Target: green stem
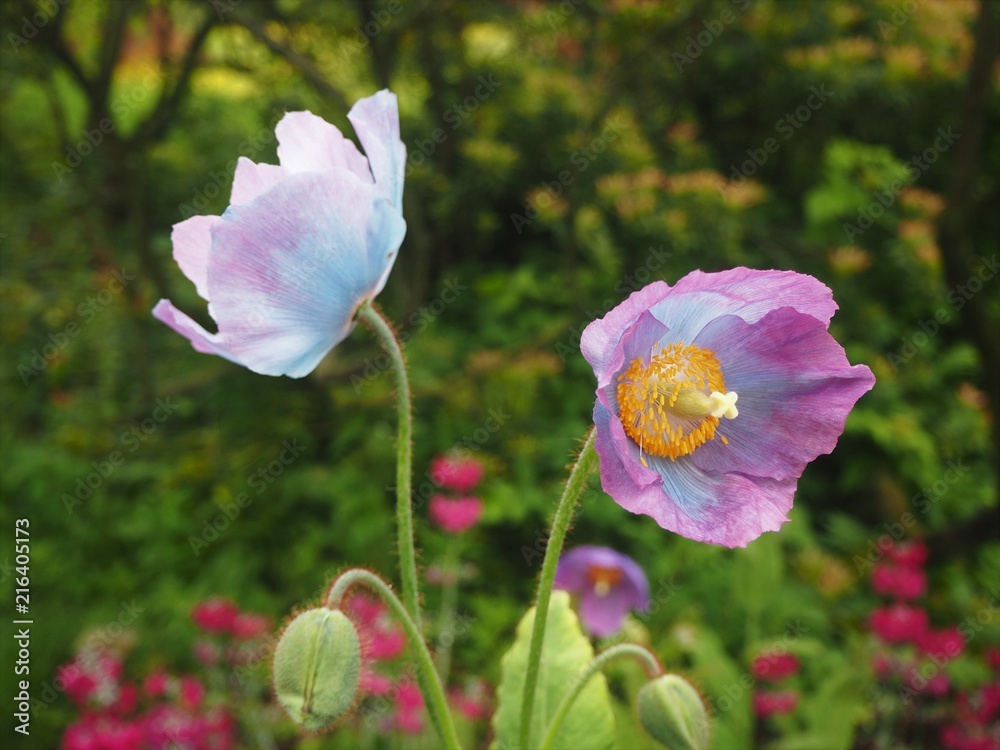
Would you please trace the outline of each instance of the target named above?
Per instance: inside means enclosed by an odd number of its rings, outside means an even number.
[[[555,512],[543,562],[539,583],[522,700],[519,747],[526,750],[529,746],[531,725],[539,667],[547,622],[547,615],[558,561],[576,503],[586,484],[587,479],[599,462],[594,447],[596,430],[592,427],[568,479],[562,496]]]
[[[443,743],[448,750],[461,750],[452,717],[441,682],[436,673],[433,660],[418,626],[401,601],[384,581],[372,572],[361,569],[351,569],[339,576],[333,583],[325,600],[325,606],[330,609],[337,609],[348,590],[354,585],[361,584],[368,586],[386,602],[405,630],[408,641],[416,656],[419,683],[429,711]]]
[[[617,658],[626,657],[635,659],[643,666],[649,679],[653,680],[663,675],[664,671],[656,657],[648,650],[636,644],[626,643],[612,646],[595,657],[580,675],[570,690],[564,697],[550,723],[539,750],[551,750],[557,734],[576,699],[594,675],[601,671],[606,664]]]
[[[396,378],[398,420],[396,489],[397,497],[396,512],[398,547],[403,600],[417,626],[421,628],[421,621],[411,499],[412,453],[412,416],[410,391],[405,362],[401,348],[391,326],[374,304],[368,299],[359,308],[357,315],[375,334],[392,361]]]
[[[443,683],[447,685],[449,677],[452,651],[455,638],[454,631],[455,627],[458,589],[461,568],[459,550],[462,537],[452,537],[449,541],[442,567],[446,577],[442,592],[442,599],[437,631],[438,647],[436,651],[437,670]]]

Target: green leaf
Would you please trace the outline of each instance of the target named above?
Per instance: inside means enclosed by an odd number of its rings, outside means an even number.
[[[570,607],[568,593],[554,590],[551,598],[539,672],[530,737],[530,748],[538,747],[558,706],[577,678],[594,657],[593,647],[580,629],[577,617]],[[535,611],[532,607],[518,624],[514,644],[501,660],[502,674],[497,694],[498,707],[493,719],[495,736],[490,750],[511,750],[518,749],[521,703]],[[555,747],[579,750],[614,748],[615,729],[610,696],[605,677],[599,674],[594,676],[578,697],[562,725]]]

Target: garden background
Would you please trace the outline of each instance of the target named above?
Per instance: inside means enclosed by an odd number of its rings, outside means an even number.
[[[484,519],[461,548],[471,573],[461,585],[455,675],[499,680],[498,660],[534,592],[547,526],[570,456],[590,423],[595,382],[578,349],[582,328],[647,282],[742,265],[809,272],[831,287],[840,307],[831,329],[852,362],[869,364],[878,382],[852,413],[836,451],[812,463],[800,482],[791,524],[734,551],[685,540],[621,509],[592,482],[568,542],[611,545],[638,560],[650,578],[655,606],[629,630],[697,684],[715,711],[714,747],[937,747],[939,729],[957,716],[958,696],[989,680],[986,647],[1000,645],[997,443],[1000,297],[996,255],[1000,164],[998,3],[967,0],[677,0],[338,1],[22,0],[3,4],[0,46],[2,295],[0,585],[5,633],[14,614],[14,519],[30,519],[32,734],[23,747],[52,748],[79,713],[54,678],[89,636],[124,654],[137,680],[157,666],[194,672],[192,606],[216,594],[279,622],[346,566],[366,566],[395,581],[393,379],[374,339],[359,329],[304,379],[269,378],[196,351],[149,314],[157,299],[169,298],[207,323],[204,307],[171,258],[170,226],[190,216],[225,210],[237,155],[275,164],[274,124],[287,111],[308,109],[352,134],[345,116],[353,101],[386,87],[397,94],[408,157],[404,206],[408,234],[380,303],[405,338],[415,400],[415,504],[422,563],[432,565],[445,553],[446,537],[426,522],[425,472],[434,455],[469,448],[486,466]],[[981,623],[946,670],[950,691],[940,699],[878,687],[867,617],[882,602],[868,580],[889,538],[927,541],[929,590],[923,601],[934,624]],[[745,678],[752,655],[782,642],[802,661],[799,709],[761,729]],[[611,670],[622,747],[652,747],[631,715],[635,670]],[[12,638],[3,638],[3,737],[15,737],[8,698],[16,693]],[[298,747],[293,729],[264,711],[282,747]],[[385,746],[434,746],[428,737],[366,737]],[[266,665],[257,669],[250,706],[266,701]],[[345,733],[299,746],[352,746]],[[428,588],[427,611],[440,607],[440,589]],[[485,743],[487,723],[464,730]]]

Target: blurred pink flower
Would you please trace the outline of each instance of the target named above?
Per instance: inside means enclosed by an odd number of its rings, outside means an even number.
[[[181,704],[187,708],[192,710],[196,709],[200,706],[205,695],[205,690],[202,684],[197,678],[190,676],[185,676],[180,678],[180,686],[179,693]]]
[[[895,672],[895,665],[892,659],[883,652],[876,652],[871,659],[871,665],[876,679],[880,680],[884,680]]]
[[[362,594],[356,593],[349,596],[343,606],[343,610],[354,623],[358,631],[363,659],[381,661],[392,659],[402,653],[406,646],[406,636],[401,626],[393,619],[387,606]]]
[[[128,721],[108,716],[92,714],[85,714],[68,728],[62,738],[62,750],[143,750],[147,747],[145,727],[138,721]]]
[[[57,675],[57,683],[61,684],[65,692],[73,702],[79,705],[84,705],[97,687],[97,680],[90,674],[83,670],[77,661],[73,661],[58,668]]]
[[[397,694],[396,711],[394,715],[394,723],[399,730],[408,734],[417,734],[423,731],[424,724],[423,719],[424,700],[418,686],[413,681],[401,683],[397,688]]]
[[[986,649],[984,656],[987,665],[996,670],[1000,670],[1000,647],[991,646]]]
[[[898,542],[891,545],[886,551],[886,556],[891,560],[902,566],[913,568],[918,568],[923,566],[927,559],[928,554],[926,546],[922,540],[915,540],[914,541]]]
[[[872,572],[872,588],[879,593],[898,597],[902,599],[916,599],[922,596],[927,589],[927,574],[921,569],[896,563],[888,562],[877,564]]]
[[[468,720],[474,722],[487,719],[492,713],[491,689],[489,683],[482,679],[469,680],[462,688],[456,687],[449,691],[449,698],[452,705]]]
[[[1000,720],[1000,679],[980,687],[971,693],[959,695],[959,705],[960,713],[968,723],[985,724],[994,720]]]
[[[239,607],[227,600],[216,596],[194,606],[191,615],[192,619],[197,626],[208,633],[220,633],[230,630],[235,619],[240,613]]]
[[[122,675],[123,665],[120,659],[116,656],[88,651],[78,653],[73,661],[60,667],[57,674],[57,680],[73,702],[82,707],[93,701],[101,699],[105,702],[113,700],[117,693],[115,688]]]
[[[754,713],[763,718],[788,714],[795,710],[799,701],[799,694],[795,691],[759,691],[754,693],[753,700]]]
[[[451,534],[458,534],[468,530],[477,524],[483,514],[483,502],[477,497],[464,497],[456,499],[450,499],[442,495],[434,495],[431,500],[429,506],[429,514],[432,521],[441,528]]]
[[[483,465],[475,458],[442,455],[432,460],[430,468],[431,477],[437,485],[462,493],[470,491],[482,480],[484,473]]]
[[[941,743],[946,750],[1000,750],[1000,742],[997,738],[997,732],[991,732],[988,728],[958,724],[948,724],[941,728]]]
[[[917,568],[890,562],[876,564],[873,570],[871,579],[874,590],[879,593],[909,600],[918,598],[926,592],[927,586],[927,577],[923,570]]]
[[[195,643],[193,647],[193,652],[196,659],[203,665],[209,667],[214,666],[219,663],[220,659],[221,651],[219,647],[216,643],[206,640],[202,640]]]
[[[869,622],[871,629],[883,640],[890,643],[912,642],[925,633],[928,627],[928,619],[927,614],[924,610],[904,604],[899,603],[886,607],[880,607],[870,614]]]
[[[135,684],[129,683],[119,685],[116,698],[110,708],[116,714],[123,717],[134,712],[138,705],[139,693],[139,689]]]
[[[938,630],[928,630],[917,637],[916,644],[919,650],[926,655],[935,657],[935,660],[947,662],[952,660],[961,654],[965,647],[965,640],[957,626]]]
[[[911,663],[901,670],[901,676],[903,684],[910,689],[918,692],[937,697],[941,697],[947,694],[951,686],[950,680],[939,668],[932,664],[926,662],[919,666]]]
[[[760,655],[754,658],[751,664],[751,673],[756,679],[771,682],[779,682],[798,673],[800,666],[799,658],[793,654],[783,653],[768,655]]]
[[[392,683],[391,679],[371,669],[366,666],[362,666],[359,681],[359,687],[362,692],[372,695],[381,696],[387,694],[392,687]]]
[[[240,640],[252,640],[261,637],[269,632],[271,628],[271,622],[269,618],[261,614],[245,612],[235,617],[230,627],[230,631],[234,637]]]
[[[147,676],[143,684],[143,690],[146,696],[150,698],[156,698],[165,695],[169,687],[170,677],[166,672],[158,669]]]

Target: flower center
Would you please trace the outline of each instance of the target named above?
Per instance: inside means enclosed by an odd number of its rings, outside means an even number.
[[[640,460],[646,465],[642,453],[674,459],[693,452],[697,447],[714,438],[721,417],[732,419],[738,416],[736,392],[726,392],[725,383],[718,360],[712,351],[689,344],[673,343],[655,347],[647,365],[641,357],[631,360],[628,368],[618,378],[617,394],[621,421],[625,431],[640,447]],[[724,445],[727,438],[719,436]]]
[[[613,587],[619,583],[623,575],[621,569],[597,565],[591,565],[587,567],[585,575],[588,580],[594,587],[595,592],[599,597],[603,597],[607,595]]]

